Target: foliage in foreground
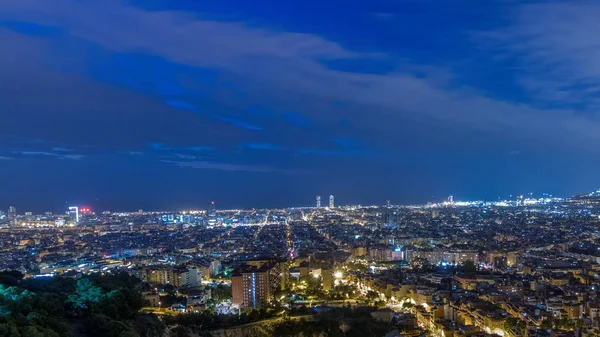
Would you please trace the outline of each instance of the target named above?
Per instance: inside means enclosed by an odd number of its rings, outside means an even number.
[[[0,284],[0,337],[41,336],[47,337],[70,336],[74,332],[89,336],[128,337],[158,337],[162,335],[165,328],[163,323],[154,315],[143,314],[139,312],[144,303],[139,290],[140,281],[125,273],[110,275],[89,275],[77,281],[67,278],[22,279],[22,276],[16,279],[12,274],[5,276],[0,272],[0,282],[7,280],[6,284]]]

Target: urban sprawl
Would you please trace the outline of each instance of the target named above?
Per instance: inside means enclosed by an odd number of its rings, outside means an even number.
[[[212,201],[206,209],[169,212],[138,211],[129,213],[97,212],[87,207],[70,207],[60,214],[21,213],[14,207],[0,213],[0,270],[20,272],[23,279],[71,279],[76,282],[92,275],[113,275],[126,273],[141,283],[142,312],[154,315],[165,321],[174,317],[210,314],[229,318],[257,312],[254,322],[287,322],[291,319],[314,321],[326,313],[337,313],[339,330],[349,336],[356,327],[349,312],[363,311],[369,320],[386,329],[382,336],[600,336],[600,191],[568,198],[517,196],[509,200],[490,202],[462,202],[450,197],[439,203],[423,205],[402,206],[387,202],[374,206],[336,206],[334,196],[322,204],[318,195],[312,207],[277,209],[222,210]],[[0,290],[0,304],[6,294]]]

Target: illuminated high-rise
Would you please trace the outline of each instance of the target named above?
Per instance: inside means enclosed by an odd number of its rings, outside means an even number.
[[[335,196],[331,195],[329,197],[329,208],[333,208],[335,207],[334,202],[334,197]]]
[[[11,219],[12,219],[16,218],[17,212],[15,207],[14,206],[10,206],[8,210],[8,218]]]
[[[232,297],[233,305],[242,308],[251,308],[258,309],[263,308],[271,302],[275,293],[281,290],[282,284],[286,271],[282,271],[282,265],[276,261],[253,261],[253,264],[246,264],[239,267],[234,271],[231,278],[232,290]]]
[[[321,207],[321,198],[320,196],[316,196],[316,207],[319,208]]]
[[[17,214],[16,207],[12,206],[10,206],[8,210],[8,214],[7,215],[9,222],[11,226],[14,226],[16,222]]]
[[[71,207],[69,207],[69,214],[74,222],[79,223],[80,214],[79,211],[79,207],[75,206]]]
[[[217,221],[216,207],[214,201],[211,201],[207,214],[208,222],[209,225],[216,225]]]

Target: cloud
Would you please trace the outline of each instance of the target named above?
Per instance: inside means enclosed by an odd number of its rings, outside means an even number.
[[[243,165],[224,163],[220,163],[204,161],[178,161],[162,160],[162,162],[176,165],[183,168],[184,167],[197,169],[201,169],[216,170],[233,172],[240,171],[266,173],[282,171],[276,168],[268,166],[250,165]]]
[[[27,156],[45,156],[54,157],[58,159],[63,159],[78,160],[82,159],[86,156],[85,155],[77,154],[66,155],[61,153],[56,153],[44,151],[13,151],[13,153],[15,153]]]
[[[13,157],[1,156],[0,155],[0,160],[11,160],[15,159]]]
[[[341,147],[346,149],[351,148],[358,148],[360,144],[359,140],[354,139],[337,137],[335,137],[330,140],[334,143],[335,143]]]
[[[290,155],[308,155],[330,157],[354,157],[375,156],[375,152],[359,148],[358,149],[356,142],[349,139],[337,138],[333,138],[332,141],[337,144],[342,148],[333,149],[313,148],[300,148],[284,147],[269,143],[243,143],[239,145],[240,148],[245,149],[282,153],[283,152]]]
[[[515,142],[534,141],[547,145],[576,146],[583,144],[596,151],[600,150],[600,125],[594,117],[566,108],[541,109],[524,104],[490,98],[473,88],[451,85],[434,77],[418,75],[406,70],[375,74],[336,70],[325,65],[340,60],[370,60],[388,57],[377,53],[354,52],[316,35],[271,31],[253,27],[237,22],[222,22],[200,19],[196,16],[176,11],[147,11],[114,1],[82,2],[71,0],[44,1],[38,0],[5,0],[0,5],[4,16],[17,20],[62,28],[71,36],[98,44],[113,52],[152,54],[170,61],[192,67],[218,69],[249,97],[263,105],[279,106],[282,111],[304,110],[311,124],[339,125],[341,120],[350,121],[346,127],[356,133],[356,138],[369,137],[383,143],[397,144],[398,134],[398,126],[403,126],[418,137],[428,138],[410,127],[417,125],[429,130],[433,125],[443,129],[444,135],[437,134],[438,140],[453,137],[455,142],[442,142],[445,147],[461,142],[460,146],[469,147],[473,144],[468,138],[455,135],[475,132]],[[526,26],[525,18],[548,24],[561,7],[525,7],[513,24],[516,28],[494,33],[510,37],[518,32],[519,27],[527,28],[521,36],[532,39],[534,43],[522,50],[534,61],[536,56],[544,60],[563,63],[568,55],[562,51],[559,57],[545,55],[555,53],[562,32],[572,32],[572,21],[549,29],[555,38],[549,38],[532,25]],[[250,130],[256,131],[264,129],[237,116],[209,113],[212,118]],[[568,43],[568,52],[573,52],[582,46],[588,48],[589,34]],[[197,112],[196,106],[178,99],[165,101],[172,107]],[[575,56],[591,64],[594,57]],[[530,86],[540,86],[539,78],[532,78]],[[218,99],[230,103],[232,97],[226,95]],[[304,153],[318,153],[319,150],[305,149]],[[345,102],[344,106],[334,106],[331,102]],[[111,18],[111,25],[105,25],[105,18]],[[585,90],[595,93],[591,85]],[[571,141],[567,143],[558,140],[567,138]],[[236,101],[245,102],[243,98],[236,97]],[[585,79],[581,74],[572,78]],[[519,52],[516,45],[512,52]]]
[[[154,53],[181,63],[193,63],[199,66],[214,67],[228,66],[238,55],[268,55],[274,57],[287,59],[304,58],[318,58],[329,59],[358,57],[358,54],[346,50],[337,44],[310,34],[277,32],[256,28],[251,28],[241,23],[200,20],[190,14],[174,11],[161,11],[151,12],[125,5],[117,1],[90,2],[84,3],[71,0],[57,0],[50,3],[38,0],[6,0],[0,5],[14,20],[31,21],[50,26],[66,26],[70,35],[91,40],[117,52],[145,51]],[[112,25],[106,25],[106,17],[111,17]],[[136,27],[133,31],[132,25]]]
[[[307,126],[309,125],[309,121],[303,118],[300,114],[294,113],[289,113],[287,114],[286,115],[286,119],[292,124],[299,126]]]
[[[211,117],[217,120],[241,127],[248,130],[260,131],[262,128],[239,120],[235,118],[229,117],[224,116],[216,114],[210,114]],[[189,103],[182,101],[166,101],[165,103],[170,106],[181,109],[187,110],[193,112],[198,112],[197,108],[193,105]]]
[[[193,112],[197,112],[196,107],[189,103],[183,101],[169,100],[164,103],[170,106],[176,108],[188,110]]]
[[[170,150],[173,148],[165,146],[165,144],[161,143],[151,143],[150,146],[153,150],[157,151],[161,151]]]
[[[13,153],[19,153],[23,155],[30,155],[34,156],[37,155],[52,156],[56,156],[56,154],[55,153],[39,151],[16,151]]]
[[[268,143],[245,143],[240,145],[241,148],[255,150],[264,150],[277,151],[281,151],[286,150],[284,147],[278,146],[274,144]]]
[[[208,146],[191,146],[186,148],[187,149],[191,151],[201,152],[206,151],[212,151],[213,149],[212,147]]]
[[[535,97],[546,101],[596,107],[600,102],[600,37],[597,33],[600,3],[591,1],[569,1],[567,2],[543,2],[518,5],[508,18],[508,23],[496,29],[480,34],[478,38],[485,39],[488,45],[494,46],[502,57],[514,58],[520,65],[520,84]]]
[[[212,117],[218,120],[238,126],[248,130],[250,130],[259,131],[263,129],[261,127],[246,123],[246,122],[241,121],[234,118],[224,116],[215,114],[213,114]]]
[[[79,160],[84,158],[86,156],[84,155],[76,154],[78,155],[66,155],[58,156],[59,159],[64,159]]]
[[[72,152],[73,150],[61,147],[53,147],[52,150],[58,152]]]
[[[170,146],[163,144],[165,143],[161,143],[155,142],[157,143],[150,143],[149,146],[152,150],[157,151],[180,151],[178,152],[185,151],[202,152],[211,151],[214,149],[213,148],[209,146]]]
[[[344,149],[328,149],[306,148],[296,149],[296,153],[304,155],[311,155],[329,157],[366,157],[376,155],[371,151],[366,150]]]
[[[126,152],[128,155],[135,156],[140,156],[144,154],[143,152],[139,151],[130,151]]]
[[[173,156],[178,158],[190,160],[194,160],[198,157],[195,156],[183,154],[177,153],[173,155]]]
[[[374,19],[381,20],[390,20],[395,18],[398,16],[394,13],[384,12],[374,12],[376,13],[371,13],[371,15]]]

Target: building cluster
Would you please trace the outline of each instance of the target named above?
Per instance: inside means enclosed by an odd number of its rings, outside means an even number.
[[[504,204],[461,203],[452,199],[439,204],[418,206],[395,206],[388,202],[381,206],[357,206],[335,207],[332,195],[328,207],[321,207],[319,196],[315,207],[281,209],[217,210],[213,202],[206,211],[164,212],[96,213],[85,207],[70,210],[62,214],[18,214],[14,206],[0,216],[0,269],[19,269],[29,277],[56,275],[77,277],[87,273],[110,273],[123,269],[151,286],[143,295],[151,306],[182,311],[199,311],[218,301],[226,314],[234,310],[261,309],[276,305],[289,308],[305,305],[335,305],[370,303],[389,307],[375,315],[383,320],[392,317],[409,331],[429,330],[433,335],[448,337],[495,335],[507,336],[562,335],[592,336],[600,333],[600,204],[600,192],[567,199],[518,199]]]

